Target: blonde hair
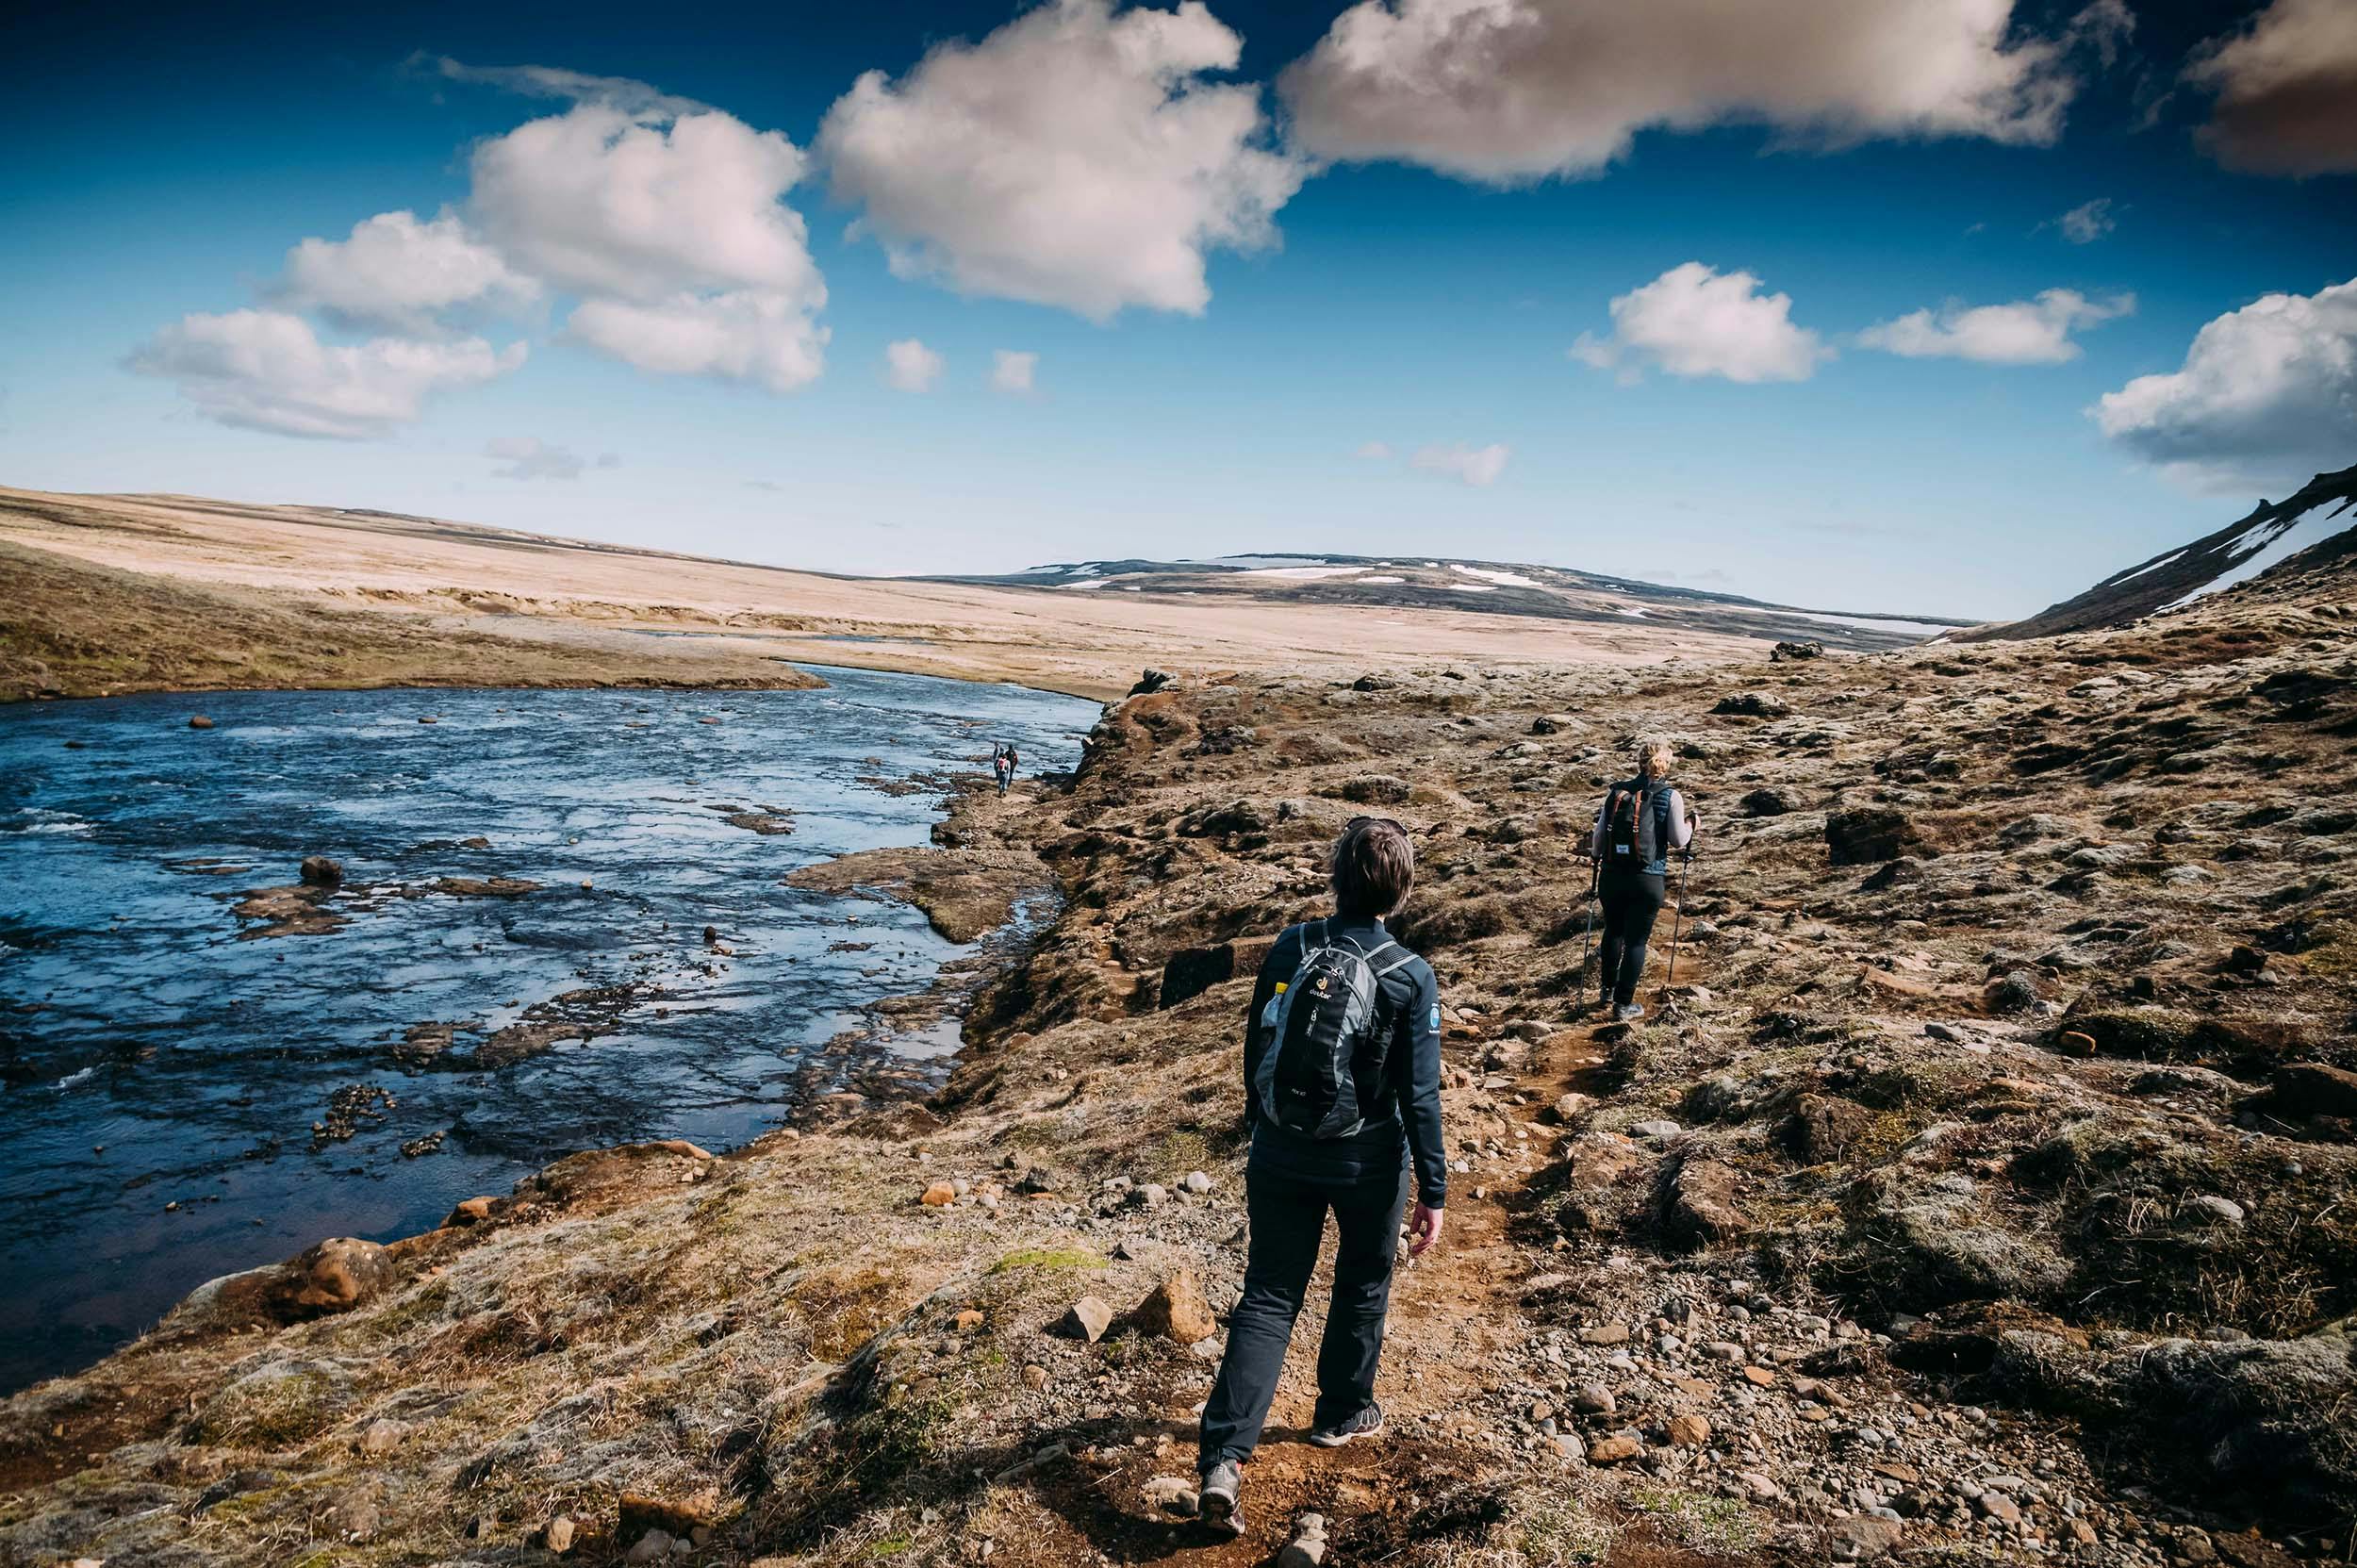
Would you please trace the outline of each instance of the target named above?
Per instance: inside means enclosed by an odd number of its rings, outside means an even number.
[[[1659,737],[1643,737],[1637,742],[1635,751],[1638,769],[1640,776],[1653,779],[1664,778],[1670,769],[1673,754],[1669,742]]]

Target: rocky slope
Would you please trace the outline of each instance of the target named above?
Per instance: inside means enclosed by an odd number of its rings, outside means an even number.
[[[735,1154],[654,1145],[581,1155],[391,1249],[347,1243],[205,1290],[138,1346],[0,1406],[0,1560],[170,1563],[646,1562],[1265,1562],[1315,1512],[1332,1561],[1450,1565],[1921,1560],[2270,1564],[2346,1554],[2357,1501],[2357,813],[2345,799],[2357,740],[2357,598],[2346,565],[2222,596],[2131,631],[1716,669],[1380,668],[1355,680],[1193,672],[1111,710],[1077,779],[1032,782],[1003,803],[973,783],[938,834],[948,875],[900,863],[872,874],[919,890],[1045,863],[1066,903],[1035,949],[972,998],[960,1066],[930,1102],[842,1099]],[[1314,1303],[1247,1485],[1248,1535],[1211,1543],[1185,1521],[1193,1427],[1244,1256],[1236,1029],[1261,942],[1319,906],[1323,845],[1370,807],[1410,825],[1424,869],[1399,934],[1433,958],[1447,1003],[1445,1117],[1459,1166],[1444,1246],[1401,1276],[1382,1385],[1392,1435],[1328,1454],[1296,1441],[1310,1403]],[[1671,734],[1706,833],[1683,897],[1676,983],[1635,1028],[1588,1015],[1579,830],[1635,734]]]
[[[2349,514],[2357,502],[2357,465],[2335,472],[2320,474],[2283,503],[2261,502],[2248,516],[2196,541],[2124,570],[2021,621],[1976,630],[1953,640],[2019,639],[2121,626],[2271,572],[2291,574],[2341,558],[2356,541],[2357,518]]]

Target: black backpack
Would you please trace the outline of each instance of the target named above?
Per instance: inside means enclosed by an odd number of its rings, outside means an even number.
[[[1608,797],[1606,811],[1605,864],[1608,867],[1641,869],[1663,857],[1660,829],[1661,806],[1666,804],[1666,784],[1641,779],[1615,786]]]
[[[1352,1067],[1360,1044],[1372,1039],[1376,1048],[1367,1081],[1380,1084],[1388,1048],[1378,1003],[1381,978],[1412,961],[1413,955],[1388,939],[1368,951],[1351,937],[1332,937],[1327,922],[1320,921],[1302,929],[1302,956],[1291,980],[1279,984],[1261,1015],[1263,1044],[1253,1088],[1262,1114],[1273,1124],[1315,1139],[1340,1139],[1356,1135],[1367,1123]]]

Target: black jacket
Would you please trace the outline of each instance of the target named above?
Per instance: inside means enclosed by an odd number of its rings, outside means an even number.
[[[1252,1088],[1261,1052],[1259,1021],[1277,984],[1291,981],[1302,958],[1305,926],[1295,925],[1280,935],[1261,966],[1245,1020],[1244,1068],[1252,1164],[1308,1180],[1342,1182],[1395,1179],[1404,1160],[1411,1156],[1420,1202],[1436,1209],[1445,1206],[1447,1171],[1440,1103],[1440,1010],[1437,977],[1420,956],[1381,978],[1376,1028],[1386,1042],[1379,1082],[1371,1082],[1376,1050],[1363,1047],[1355,1070],[1368,1123],[1351,1139],[1311,1139],[1262,1119]],[[1379,921],[1335,919],[1332,933],[1354,938],[1369,950],[1391,939]]]

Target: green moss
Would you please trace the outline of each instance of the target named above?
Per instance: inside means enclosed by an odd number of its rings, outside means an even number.
[[[1630,1500],[1635,1507],[1656,1521],[1679,1543],[1697,1550],[1733,1552],[1751,1550],[1764,1539],[1766,1532],[1749,1508],[1740,1501],[1701,1494],[1678,1488],[1640,1483],[1631,1490]]]
[[[1083,1248],[1022,1248],[1007,1253],[993,1265],[991,1273],[997,1274],[1023,1268],[1094,1270],[1107,1268],[1107,1261],[1097,1254]]]
[[[914,1537],[910,1533],[900,1532],[881,1539],[868,1544],[865,1549],[865,1555],[872,1559],[887,1559],[910,1550],[915,1544]]]

